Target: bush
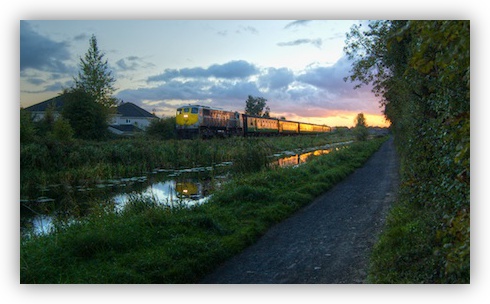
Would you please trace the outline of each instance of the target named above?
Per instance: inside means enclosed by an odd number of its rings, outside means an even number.
[[[155,138],[164,140],[167,139],[176,139],[175,124],[175,117],[166,117],[168,118],[153,119],[146,130],[146,134]]]
[[[68,120],[62,117],[59,117],[53,124],[53,129],[52,134],[55,140],[56,139],[62,141],[71,141],[73,138],[74,132]]]

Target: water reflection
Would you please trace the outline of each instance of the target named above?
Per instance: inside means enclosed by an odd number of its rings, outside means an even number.
[[[333,149],[321,149],[309,152],[286,157],[280,158],[276,161],[276,164],[280,167],[285,167],[296,166],[307,162],[311,157],[318,156],[330,153]]]
[[[170,180],[154,183],[150,185],[144,190],[139,192],[126,193],[118,194],[112,198],[116,205],[116,211],[120,211],[123,210],[127,203],[136,198],[141,197],[149,197],[160,204],[170,207],[177,206],[186,206],[188,207],[201,204],[208,200],[211,186],[210,182],[205,180],[199,181],[191,179],[187,179],[182,181]]]
[[[203,167],[171,171],[167,170],[155,170],[150,174],[143,176],[110,180],[95,185],[83,186],[53,185],[42,189],[40,193],[36,193],[32,195],[35,199],[24,198],[21,202],[21,235],[25,236],[49,233],[57,225],[63,226],[78,221],[89,214],[101,209],[105,211],[120,212],[132,201],[142,198],[149,198],[161,205],[171,207],[189,207],[205,203],[209,198],[211,193],[224,181],[229,178],[228,169],[232,163],[228,162],[211,167]],[[339,149],[338,145],[322,148],[318,148],[301,153],[287,152],[275,155],[276,160],[272,163],[280,167],[297,166],[306,162],[312,157],[330,153],[334,149]]]
[[[218,186],[220,177],[224,178],[226,176],[214,176],[212,184],[210,176],[190,172],[177,174],[175,172],[162,176],[153,176],[147,179],[138,178],[139,183],[121,185],[113,182],[111,186],[106,185],[97,187],[85,188],[81,192],[78,187],[60,189],[56,188],[43,192],[43,194],[53,198],[41,197],[34,200],[22,200],[21,205],[21,234],[24,236],[44,234],[51,232],[56,225],[63,226],[76,221],[91,213],[102,209],[111,212],[121,212],[132,201],[142,198],[151,198],[153,202],[170,207],[188,207],[205,203],[209,198],[209,194],[214,187]]]

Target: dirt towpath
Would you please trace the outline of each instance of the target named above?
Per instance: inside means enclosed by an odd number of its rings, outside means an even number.
[[[201,283],[234,284],[317,284],[340,283],[365,283],[370,252],[383,226],[387,212],[395,198],[399,179],[398,173],[399,163],[396,155],[392,137],[367,161],[363,167],[357,170],[343,181],[286,220],[274,226],[256,243],[223,264],[213,273],[204,278]]]

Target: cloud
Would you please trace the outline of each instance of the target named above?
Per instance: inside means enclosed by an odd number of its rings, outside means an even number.
[[[318,38],[320,39],[298,39],[293,41],[287,42],[281,42],[277,43],[277,45],[282,47],[285,46],[295,46],[305,44],[311,44],[316,47],[319,48],[321,48],[322,44],[322,39]]]
[[[261,94],[255,82],[245,81],[225,81],[203,80],[189,80],[185,81],[173,80],[154,87],[148,88],[142,88],[134,90],[124,90],[118,93],[117,97],[123,100],[133,102],[140,100],[147,100],[151,101],[162,100],[205,100],[212,99],[218,101],[243,99],[244,101],[247,95],[257,95]]]
[[[295,77],[293,71],[287,68],[268,68],[265,73],[261,75],[258,79],[260,86],[269,90],[285,89],[294,81]]]
[[[81,33],[83,34],[80,34],[74,37],[74,40],[77,41],[84,41],[89,40],[89,36],[85,33]]]
[[[236,32],[236,33],[241,34],[242,32],[249,33],[256,35],[260,32],[254,27],[250,26],[240,26],[240,27]]]
[[[196,67],[192,68],[175,70],[168,69],[162,74],[153,77],[148,83],[152,84],[159,83],[152,87],[120,91],[115,97],[144,106],[152,104],[162,109],[171,109],[176,107],[176,102],[187,103],[201,103],[236,111],[243,111],[246,99],[248,95],[258,96],[266,98],[272,112],[289,117],[317,117],[338,111],[351,111],[369,113],[379,113],[378,102],[367,86],[357,90],[353,90],[354,84],[343,81],[343,77],[349,74],[351,63],[344,57],[331,66],[323,66],[313,65],[300,72],[295,72],[287,68],[279,68],[269,67],[259,68],[245,61],[230,62],[222,65],[213,65],[207,68]]]
[[[298,20],[287,24],[284,28],[285,29],[293,28],[296,27],[300,26],[304,26],[311,22],[313,20]]]
[[[300,75],[298,75],[297,80],[307,84],[309,84],[318,88],[333,92],[341,93],[345,93],[346,90],[351,90],[353,86],[351,83],[343,81],[343,78],[349,75],[351,67],[351,63],[345,56],[337,61],[334,65],[326,67],[310,67],[305,70],[305,72]]]
[[[64,61],[71,59],[68,49],[68,44],[65,42],[56,42],[34,31],[30,24],[25,21],[20,21],[20,72],[24,71],[29,68],[41,71],[65,73],[70,73],[73,69],[65,64]]]
[[[194,68],[174,69],[167,69],[161,74],[154,76],[150,76],[147,82],[168,81],[177,78],[208,78],[210,77],[226,79],[234,79],[247,78],[258,73],[259,72],[258,68],[254,65],[242,60],[232,61],[221,65],[219,64],[215,64],[207,68],[207,69],[199,67]]]

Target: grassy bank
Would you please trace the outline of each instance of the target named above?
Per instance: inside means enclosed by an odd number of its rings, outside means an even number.
[[[115,140],[100,142],[77,140],[64,142],[47,139],[21,144],[20,151],[20,178],[21,194],[26,194],[49,184],[57,184],[82,185],[102,180],[139,175],[149,172],[156,168],[172,168],[206,166],[239,158],[243,152],[243,147],[250,143],[259,142],[272,153],[284,150],[309,147],[353,139],[350,132],[336,132],[320,136],[257,138],[243,138],[237,137],[225,139],[201,140],[157,140],[145,137]]]
[[[82,223],[74,224],[56,233],[23,241],[21,245],[20,277],[22,283],[195,283],[221,263],[254,242],[272,225],[284,219],[344,178],[363,164],[379,147],[386,138],[356,143],[347,148],[316,158],[298,168],[276,168],[253,173],[246,173],[224,185],[206,204],[192,208],[166,209],[150,198],[135,199],[122,213],[107,213],[102,210],[92,215]]]

